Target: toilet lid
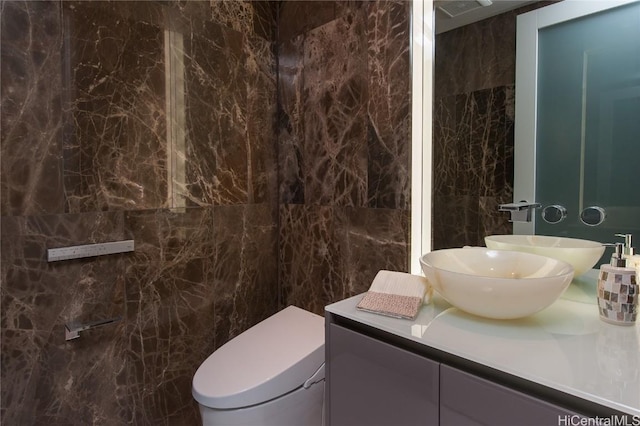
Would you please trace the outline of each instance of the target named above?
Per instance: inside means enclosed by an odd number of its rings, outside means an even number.
[[[293,306],[289,306],[234,338],[222,346],[207,358],[194,375],[192,392],[195,399],[203,406],[219,409],[239,408],[262,403],[291,391],[304,383],[324,363],[324,319],[320,316]]]

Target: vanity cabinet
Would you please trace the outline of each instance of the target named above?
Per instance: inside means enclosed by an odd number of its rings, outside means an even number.
[[[419,425],[423,426],[438,425],[439,417],[439,364],[416,354],[335,324],[329,324],[327,346],[327,380],[326,384],[327,424],[332,426]]]
[[[383,340],[332,322],[329,315],[327,324],[326,355],[326,422],[327,426],[420,425],[464,426],[487,425],[493,426],[510,425],[527,426],[572,424],[569,419],[577,414],[562,407],[448,365],[440,359],[432,359],[427,355],[407,350]]]
[[[440,370],[440,426],[473,426],[490,425],[494,426],[507,425],[531,426],[569,424],[582,424],[575,423],[581,416],[564,408],[529,395],[451,367],[441,363]],[[574,423],[568,420],[572,418]]]

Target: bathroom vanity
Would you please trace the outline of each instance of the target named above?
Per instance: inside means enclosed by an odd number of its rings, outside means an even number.
[[[601,422],[626,415],[629,425],[640,425],[640,326],[624,327],[608,324],[599,320],[592,279],[588,278],[573,283],[563,297],[544,310],[527,318],[505,321],[485,319],[467,314],[451,306],[436,294],[428,305],[423,306],[416,320],[395,319],[357,310],[356,305],[364,295],[359,295],[328,306],[326,310],[326,424],[331,426],[384,425],[537,425],[615,424]],[[579,423],[596,420],[600,417],[601,423]]]

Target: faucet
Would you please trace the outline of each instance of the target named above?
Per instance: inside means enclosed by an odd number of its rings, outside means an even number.
[[[535,209],[541,207],[541,203],[531,203],[524,200],[516,203],[499,204],[498,211],[507,211],[511,214],[509,222],[531,222],[532,218],[531,212]]]

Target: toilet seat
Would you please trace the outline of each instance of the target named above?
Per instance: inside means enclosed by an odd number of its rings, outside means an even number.
[[[232,339],[209,356],[198,369],[193,380],[192,394],[201,405],[216,409],[235,409],[263,403],[285,394],[303,385],[324,363],[324,319],[320,316],[293,306],[289,306]]]

